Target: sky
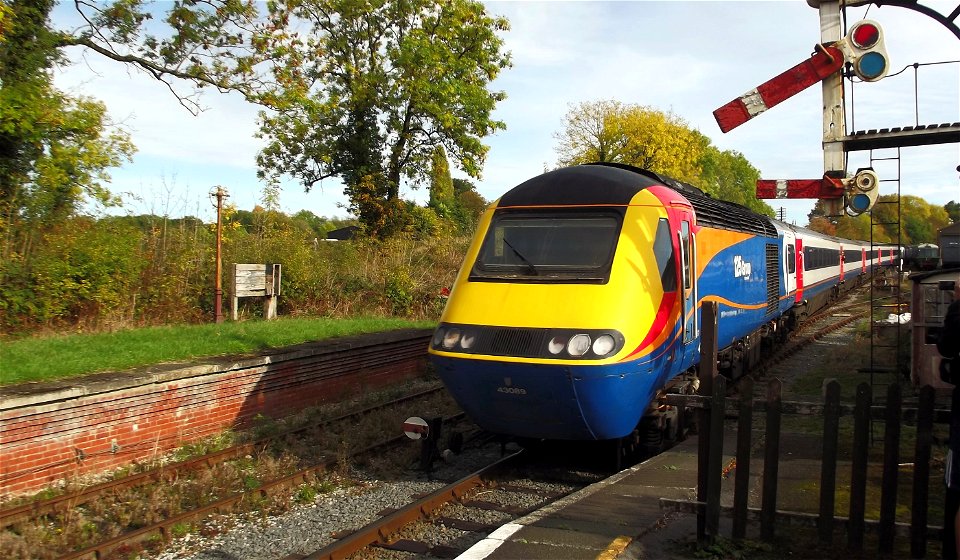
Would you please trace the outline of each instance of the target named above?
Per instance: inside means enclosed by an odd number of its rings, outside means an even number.
[[[809,57],[820,38],[819,12],[802,0],[730,1],[617,1],[613,2],[571,1],[529,2],[485,2],[490,13],[507,17],[511,29],[502,35],[513,62],[489,87],[507,93],[493,115],[507,126],[484,141],[490,148],[480,180],[472,179],[481,195],[492,201],[512,187],[557,165],[556,137],[572,104],[609,99],[672,113],[711,139],[716,148],[740,152],[768,179],[815,179],[823,176],[821,87],[817,84],[724,135],[717,126],[712,111]],[[265,146],[256,136],[259,109],[234,94],[204,93],[200,100],[205,109],[199,116],[190,115],[162,85],[144,74],[91,54],[70,53],[75,63],[58,69],[54,81],[61,90],[96,97],[105,103],[113,120],[128,129],[138,150],[131,162],[110,170],[112,192],[124,198],[123,214],[192,215],[212,222],[216,210],[209,193],[219,184],[229,193],[228,203],[249,211],[263,199],[263,184],[256,178],[256,153]],[[848,131],[960,121],[960,40],[934,19],[900,7],[847,8],[849,24],[866,17],[881,24],[893,72],[906,71],[875,83],[857,83],[853,89],[854,110],[847,115]],[[872,162],[881,179],[881,194],[896,192],[919,196],[938,206],[960,198],[960,144],[901,148],[874,152]],[[330,178],[307,192],[293,180],[284,181],[279,201],[281,210],[292,215],[303,208],[324,217],[348,217],[340,181]],[[769,200],[788,222],[805,225],[813,200]],[[854,152],[849,155],[848,172],[871,165],[870,152]],[[423,203],[428,197],[426,186],[413,190],[408,184],[400,192],[404,198]],[[923,4],[945,15],[954,10],[957,1],[923,0]],[[58,6],[53,21],[69,24],[71,4]],[[454,167],[453,176],[468,178]]]

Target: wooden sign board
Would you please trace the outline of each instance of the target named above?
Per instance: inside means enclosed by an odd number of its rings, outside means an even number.
[[[231,293],[236,297],[256,297],[280,295],[281,264],[234,264],[234,270]]]
[[[265,297],[265,318],[270,319],[276,317],[276,297],[280,295],[281,269],[281,264],[243,264],[235,263],[233,267],[233,272],[230,291],[232,298],[232,312],[233,320],[237,319],[238,298],[245,297]]]

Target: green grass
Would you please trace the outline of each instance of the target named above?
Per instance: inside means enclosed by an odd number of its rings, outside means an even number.
[[[408,328],[431,328],[436,322],[383,318],[339,319],[311,318],[285,318],[273,321],[229,322],[218,324],[168,326],[126,330],[111,333],[79,334],[45,337],[36,337],[0,342],[0,385],[37,381],[49,381],[97,372],[120,371],[140,366],[226,355],[242,354],[335,337]]]

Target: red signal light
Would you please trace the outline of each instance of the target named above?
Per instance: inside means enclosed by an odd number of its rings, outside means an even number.
[[[875,25],[871,23],[862,23],[855,28],[851,34],[851,38],[855,46],[862,48],[869,48],[874,46],[880,39],[880,29]]]

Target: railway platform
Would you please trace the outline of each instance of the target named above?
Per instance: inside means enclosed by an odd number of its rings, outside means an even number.
[[[683,558],[695,556],[680,553],[684,543],[696,542],[697,519],[695,514],[677,512],[660,506],[660,498],[687,501],[696,501],[698,439],[693,436],[671,449],[500,528],[459,556],[459,560],[532,560],[565,559],[629,560]],[[818,480],[820,465],[818,440],[809,436],[784,433],[781,446],[782,452],[779,467],[778,509],[816,511],[816,491],[811,504],[804,491],[810,482]],[[721,504],[732,506],[734,482],[733,462],[736,445],[736,429],[725,428],[723,464],[728,472],[721,482]],[[761,481],[762,457],[754,456],[751,461],[750,503],[759,502]],[[721,517],[720,534],[729,538],[731,532],[731,520]],[[749,526],[747,538],[758,538],[759,527]]]
[[[521,558],[530,560],[616,558],[664,558],[664,538],[696,536],[696,516],[683,514],[667,514],[660,506],[660,498],[695,501],[697,480],[697,438],[691,437],[669,450],[579,491],[543,509],[503,526],[460,556],[460,560],[510,560]],[[734,448],[734,433],[725,436],[725,463],[734,457],[726,452]],[[723,482],[724,491],[729,483],[732,489],[732,480]]]

